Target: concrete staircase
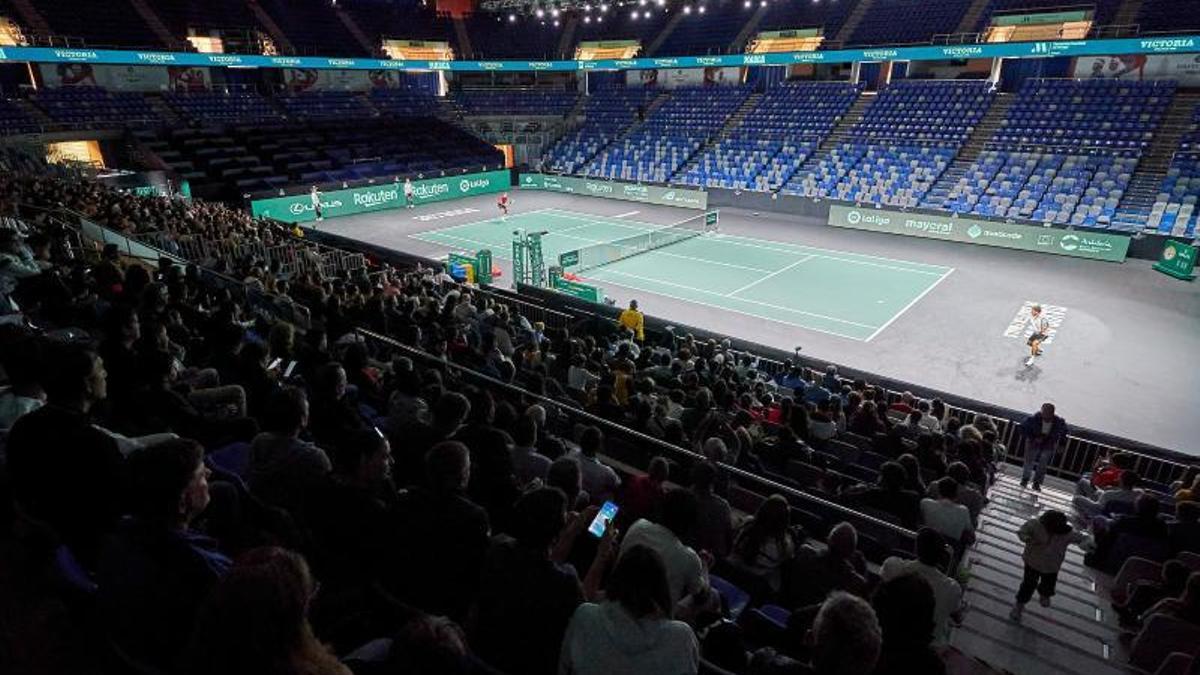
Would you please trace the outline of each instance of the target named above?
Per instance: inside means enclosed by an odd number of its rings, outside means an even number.
[[[657,55],[657,51],[674,30],[679,23],[684,19],[684,15],[681,11],[674,13],[656,37],[648,45],[644,47],[643,54],[648,55]]]
[[[1111,23],[1115,26],[1127,26],[1137,24],[1139,16],[1144,0],[1124,0],[1114,15]]]
[[[871,9],[875,0],[861,0],[855,6],[839,30],[835,37],[835,41],[843,45],[847,43],[861,22],[863,18]]]
[[[154,10],[145,0],[129,0],[131,5],[159,40],[171,50],[178,50],[191,49],[189,45],[172,33]]]
[[[380,45],[374,43],[372,39],[364,32],[352,15],[341,7],[335,4],[332,8],[334,14],[347,30],[350,35],[354,37],[356,42],[361,46],[366,53],[374,56],[380,52]]]
[[[710,149],[723,140],[729,137],[731,132],[740,126],[746,115],[756,108],[763,97],[763,93],[752,93],[726,121],[719,131],[706,143],[699,148],[696,153],[671,176],[671,180],[678,178],[697,165],[699,159]]]
[[[254,15],[256,19],[269,36],[277,49],[285,53],[291,54],[295,54],[295,47],[284,33],[280,27],[259,3],[255,0],[246,0],[247,6]]]
[[[1156,130],[1151,144],[1139,161],[1129,186],[1118,205],[1114,223],[1139,229],[1145,224],[1144,217],[1155,202],[1162,181],[1184,134],[1189,130],[1194,112],[1200,104],[1200,92],[1178,92],[1175,96]]]
[[[557,46],[557,50],[554,59],[570,59],[574,57],[574,52],[570,49],[574,43],[574,36],[579,24],[579,15],[573,11],[567,16],[566,21]]]
[[[452,21],[456,39],[458,46],[458,56],[461,58],[475,58],[472,44],[469,36],[469,32],[462,17],[454,17]]]
[[[950,643],[967,654],[1022,675],[1116,675],[1126,673],[1127,656],[1118,639],[1120,632],[1115,613],[1111,611],[1107,591],[1111,581],[1108,576],[1083,565],[1083,551],[1072,546],[1058,578],[1057,592],[1050,607],[1042,608],[1036,600],[1027,605],[1021,622],[1008,619],[1023,572],[1022,545],[1015,532],[1025,521],[1052,507],[1071,515],[1072,483],[1048,477],[1040,493],[1019,487],[1020,466],[1002,465],[980,518],[976,543],[965,555],[970,574],[964,590],[968,606],[962,625],[954,630]]]
[[[751,37],[755,35],[757,29],[763,18],[768,11],[768,5],[760,4],[758,8],[754,11],[734,40],[732,44],[730,53],[743,53],[745,46]]]
[[[954,161],[924,197],[921,205],[936,208],[940,208],[950,190],[966,172],[973,163],[978,160],[988,142],[1000,127],[1009,110],[1016,100],[1016,96],[1012,94],[998,94],[992,105],[960,149]]]
[[[973,0],[971,5],[956,28],[955,32],[961,34],[977,32],[984,13],[991,4],[991,0]]]
[[[798,181],[811,174],[820,161],[828,159],[832,150],[850,137],[849,131],[862,120],[866,109],[875,101],[876,92],[863,92],[842,117],[828,135],[801,166],[794,172],[789,182]]]

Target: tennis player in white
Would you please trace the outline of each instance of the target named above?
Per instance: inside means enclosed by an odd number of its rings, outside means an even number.
[[[318,222],[323,220],[322,208],[320,200],[321,198],[321,194],[317,186],[313,185],[310,191],[310,198],[316,218]]]
[[[407,208],[411,209],[415,207],[414,198],[414,189],[410,178],[406,177],[404,185],[404,192]]]
[[[1048,338],[1049,324],[1048,319],[1044,316],[1042,308],[1039,304],[1034,304],[1030,310],[1030,319],[1028,323],[1031,331],[1026,342],[1030,348],[1030,354],[1026,361],[1026,366],[1032,365],[1036,357],[1042,355],[1041,344]]]

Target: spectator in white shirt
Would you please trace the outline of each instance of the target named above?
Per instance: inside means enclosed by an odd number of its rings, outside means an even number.
[[[603,434],[599,428],[592,426],[584,429],[579,440],[580,449],[577,457],[580,467],[583,490],[590,494],[593,504],[601,504],[605,501],[613,499],[621,485],[620,479],[612,468],[600,462],[597,456],[604,443]]]
[[[934,645],[943,645],[947,643],[951,619],[957,615],[961,607],[963,592],[960,584],[943,572],[948,561],[945,540],[936,530],[924,526],[918,532],[916,543],[917,560],[908,560],[898,557],[889,557],[884,561],[880,571],[881,580],[886,581],[908,574],[914,574],[927,580],[933,589],[935,598],[934,623]]]
[[[513,433],[513,440],[514,444],[510,451],[514,474],[523,485],[527,484],[536,479],[545,480],[551,464],[551,459],[537,453],[536,447],[538,435],[538,426],[533,416],[526,414],[517,421]]]
[[[940,421],[936,417],[931,414],[931,407],[928,401],[923,400],[917,403],[917,408],[921,415],[920,426],[929,431],[935,433],[939,432],[941,427]]]
[[[627,532],[621,545],[621,555],[638,546],[649,548],[661,557],[666,569],[672,602],[676,605],[691,599],[693,605],[703,602],[709,588],[706,564],[697,552],[683,543],[682,537],[690,535],[694,527],[697,514],[697,500],[695,495],[686,490],[676,489],[667,493],[662,505],[662,513],[658,523],[643,518],[634,523]]]
[[[953,478],[945,477],[937,481],[938,499],[925,498],[921,502],[922,523],[940,533],[954,544],[969,545],[974,542],[974,532],[970,512],[967,507],[956,502],[958,483]]]
[[[699,645],[693,632],[687,624],[672,620],[672,606],[663,559],[646,546],[625,546],[606,587],[605,601],[598,603],[584,603],[577,608],[567,627],[561,651],[558,672],[562,675],[638,675],[642,673],[661,673],[665,675],[691,675],[699,671]]]
[[[1137,488],[1140,481],[1140,476],[1132,470],[1126,470],[1120,475],[1118,487],[1100,491],[1094,499],[1081,495],[1074,495],[1073,504],[1077,513],[1082,517],[1089,519],[1093,516],[1104,514],[1115,504],[1122,503],[1127,505],[1129,514],[1133,512],[1133,507],[1142,490]]]

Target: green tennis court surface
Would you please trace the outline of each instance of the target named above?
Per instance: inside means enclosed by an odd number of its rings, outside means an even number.
[[[580,280],[601,286],[616,285],[750,316],[868,342],[954,270],[947,267],[716,233],[696,237],[583,272]],[[512,231],[520,227],[528,231],[548,231],[542,242],[547,265],[557,264],[558,254],[664,227],[654,224],[556,209],[511,214],[506,220],[490,219],[409,236],[453,249],[472,251],[489,247],[497,258],[511,258]]]

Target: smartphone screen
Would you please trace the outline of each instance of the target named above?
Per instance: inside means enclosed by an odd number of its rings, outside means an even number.
[[[618,511],[618,506],[614,503],[610,501],[606,501],[588,528],[589,533],[598,538],[603,536],[608,526],[615,517]]]
[[[284,378],[290,378],[296,365],[297,365],[297,361],[292,360],[294,361],[290,361],[284,373]]]
[[[267,369],[269,370],[273,370],[277,369],[280,365],[282,361],[280,358],[275,358],[269,365]]]

